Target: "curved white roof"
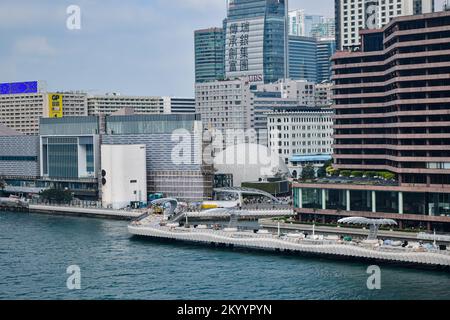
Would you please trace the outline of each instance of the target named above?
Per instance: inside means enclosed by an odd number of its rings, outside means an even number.
[[[372,219],[361,217],[350,217],[348,218],[341,219],[337,222],[339,223],[348,224],[353,224],[372,225],[397,225],[397,222],[391,219]]]

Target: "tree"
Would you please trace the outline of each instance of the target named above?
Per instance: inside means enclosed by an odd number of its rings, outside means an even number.
[[[48,189],[46,190],[45,190],[40,193],[40,197],[42,200],[49,201],[54,201],[58,203],[68,203],[73,200],[73,196],[70,190],[49,189]]]
[[[316,177],[315,170],[313,166],[309,164],[304,167],[302,171],[302,179],[305,180],[310,180],[315,178]]]

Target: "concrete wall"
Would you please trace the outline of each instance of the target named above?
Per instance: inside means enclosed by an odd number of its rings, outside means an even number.
[[[126,207],[131,202],[138,201],[146,203],[147,197],[146,160],[146,145],[102,145],[101,149],[102,169],[106,174],[104,177],[105,180],[102,189],[102,203],[105,208],[111,207],[115,209],[120,209]]]

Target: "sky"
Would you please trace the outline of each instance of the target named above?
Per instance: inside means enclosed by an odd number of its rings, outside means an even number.
[[[194,97],[194,30],[216,26],[220,27],[226,15],[226,0],[33,0],[0,0],[0,82],[44,80],[49,91],[81,90],[93,94],[99,94],[109,92],[118,92],[124,95],[144,95],[190,97]],[[307,13],[333,16],[334,0],[289,0],[290,9],[305,9]],[[81,30],[69,30],[66,26],[66,21],[69,16],[66,11],[69,5],[78,5],[81,10]],[[443,0],[436,0],[438,10],[442,7]]]

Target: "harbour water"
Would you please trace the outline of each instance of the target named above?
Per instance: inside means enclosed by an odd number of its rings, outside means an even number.
[[[126,231],[127,222],[97,219],[0,212],[0,299],[263,299],[450,299],[450,273],[385,266],[381,266],[381,290],[369,290],[366,286],[368,264],[291,256],[210,248],[177,243],[165,243],[133,238]],[[70,291],[66,285],[67,277],[66,268],[75,264],[81,268],[81,290]]]

